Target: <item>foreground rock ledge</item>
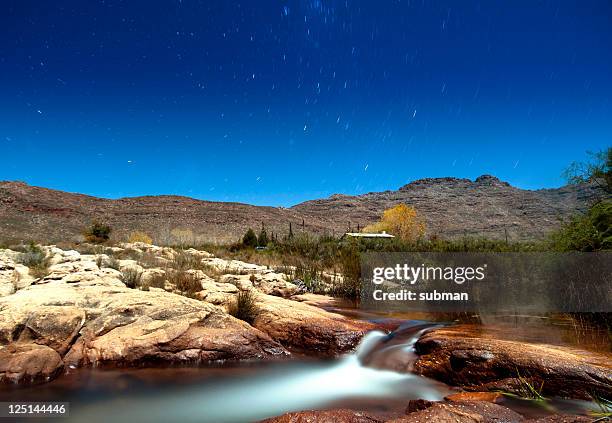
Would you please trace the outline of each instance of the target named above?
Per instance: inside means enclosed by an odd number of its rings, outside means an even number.
[[[284,347],[259,330],[229,315],[217,306],[167,292],[146,292],[127,288],[119,281],[111,277],[98,277],[75,283],[55,282],[32,286],[0,299],[0,379],[12,382],[47,380],[58,373],[63,367],[110,363],[118,365],[139,365],[149,362],[188,362],[226,360],[261,359],[289,355]]]
[[[423,423],[428,422],[451,423],[588,423],[594,420],[584,416],[575,416],[553,415],[537,419],[529,420],[506,407],[482,401],[462,401],[460,402],[433,402],[428,404],[422,409],[394,418],[389,419],[374,413],[344,409],[294,412],[265,420],[260,423]]]
[[[523,388],[520,377],[538,388],[543,382],[543,395],[590,399],[593,394],[606,399],[612,397],[612,370],[611,359],[607,356],[571,348],[548,345],[540,345],[489,338],[467,326],[455,326],[431,331],[420,338],[416,345],[416,351],[420,356],[415,365],[416,372],[452,385],[461,386],[468,390],[487,391],[498,390],[517,393]]]

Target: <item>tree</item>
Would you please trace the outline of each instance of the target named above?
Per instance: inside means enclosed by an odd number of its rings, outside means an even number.
[[[560,251],[584,251],[586,252],[612,249],[612,201],[602,201],[592,206],[586,214],[577,216],[567,223],[560,229],[551,235],[551,242],[553,250]]]
[[[561,228],[552,234],[550,238],[553,249],[559,251],[589,251],[608,250],[612,249],[612,202],[609,195],[612,191],[612,146],[596,153],[589,152],[592,161],[584,162],[575,162],[570,165],[564,174],[570,184],[574,184],[590,182],[594,183],[603,189],[605,195],[592,205],[586,213],[575,216]]]
[[[254,248],[258,245],[258,240],[256,235],[252,228],[249,228],[243,237],[242,242],[244,246]]]
[[[140,231],[135,231],[130,233],[128,240],[129,243],[142,242],[140,243],[151,244],[153,243],[152,239],[149,235],[144,232]]]
[[[262,227],[258,237],[258,245],[262,247],[266,247],[269,242],[269,239],[266,231],[265,228]]]
[[[591,160],[584,162],[573,162],[564,172],[564,176],[570,184],[576,184],[592,182],[603,188],[608,194],[612,192],[612,147],[608,147],[606,150],[602,150],[598,152],[588,152]]]
[[[405,204],[399,204],[389,209],[385,210],[380,221],[364,228],[364,232],[380,232],[385,231],[396,236],[405,241],[414,242],[419,239],[424,235],[426,226],[414,208]]]
[[[94,220],[88,228],[84,232],[84,236],[86,241],[94,243],[103,243],[109,240],[111,231],[112,231],[110,226],[106,224]]]

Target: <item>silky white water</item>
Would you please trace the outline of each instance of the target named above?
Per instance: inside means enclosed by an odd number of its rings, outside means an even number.
[[[263,369],[247,376],[223,378],[201,385],[178,389],[174,387],[98,402],[89,405],[73,407],[69,421],[150,423],[155,422],[213,422],[217,423],[248,422],[293,411],[324,408],[331,403],[344,400],[373,399],[393,399],[404,400],[417,399],[440,400],[448,391],[441,384],[411,373],[403,373],[370,367],[364,363],[374,355],[378,364],[385,350],[395,354],[400,350],[410,355],[422,329],[414,333],[404,342],[391,346],[384,345],[392,338],[380,332],[371,332],[364,337],[356,352],[334,361],[310,363],[298,363]]]

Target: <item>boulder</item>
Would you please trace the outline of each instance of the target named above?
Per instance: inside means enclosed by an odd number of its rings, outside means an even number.
[[[415,345],[419,357],[414,367],[417,373],[440,380],[448,384],[464,387],[466,390],[485,391],[502,391],[513,392],[520,395],[527,382],[533,386],[542,388],[542,395],[589,399],[593,394],[608,399],[612,394],[612,363],[607,356],[567,347],[528,343],[497,339],[485,336],[466,325],[461,325],[433,330],[421,337]]]
[[[222,275],[219,280],[225,283],[229,283],[234,285],[243,291],[255,288],[264,294],[278,296],[286,298],[290,297],[298,292],[298,287],[294,284],[286,280],[286,275],[268,270],[265,270],[258,273],[238,275],[230,274]]]
[[[423,409],[410,413],[405,416],[395,419],[389,421],[389,423],[417,423],[425,422],[454,423],[496,423],[500,422],[509,423],[518,423],[523,421],[523,417],[519,414],[505,407],[487,402],[475,401],[465,401],[463,402],[454,402],[450,403],[434,402]]]
[[[59,306],[49,305],[44,307],[30,309],[26,306],[10,312],[3,309],[0,315],[0,344],[7,345],[12,343],[25,344],[30,343],[48,346],[62,355],[66,354],[80,330],[86,319],[84,310],[73,306]]]
[[[293,412],[261,421],[261,423],[381,423],[384,421],[369,413],[365,412],[346,409],[337,409],[335,410],[327,410],[307,411]]]
[[[0,382],[8,383],[48,381],[57,375],[62,369],[64,365],[60,356],[56,351],[49,347],[43,345],[31,344],[16,344],[7,346],[0,346]]]
[[[328,312],[313,306],[270,295],[256,294],[257,316],[253,325],[271,336],[274,340],[291,349],[311,354],[335,355],[349,351],[357,345],[365,333],[377,328],[370,323],[350,320],[340,315]]]
[[[227,283],[231,284],[235,286],[241,291],[245,291],[253,289],[255,284],[251,281],[252,277],[251,275],[239,275],[228,274],[220,276],[219,281],[223,283]]]
[[[205,278],[200,279],[203,289],[196,294],[196,298],[216,305],[227,306],[231,303],[235,295],[239,290],[235,285],[228,283],[217,282],[213,279],[207,276],[203,277]]]

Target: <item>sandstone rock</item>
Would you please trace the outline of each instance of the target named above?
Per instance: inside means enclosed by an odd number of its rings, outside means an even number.
[[[552,415],[536,419],[525,420],[525,423],[596,423],[598,418],[589,417],[585,416],[567,415]],[[599,420],[603,422],[607,420]]]
[[[433,403],[429,406],[419,411],[412,412],[404,417],[388,421],[391,423],[408,423],[427,422],[429,421],[443,423],[518,423],[523,421],[523,417],[519,414],[505,407],[487,402],[471,401],[464,402],[444,403]]]
[[[254,288],[253,282],[251,280],[251,275],[239,275],[227,274],[221,276],[219,280],[220,282],[233,284],[235,286],[241,291],[245,291],[250,290]]]
[[[339,409],[335,410],[305,411],[288,413],[280,416],[264,420],[260,423],[381,423],[384,421],[368,413],[346,409]]]
[[[255,276],[255,286],[262,292],[269,295],[273,295],[287,298],[298,292],[298,287],[294,284],[286,280],[286,276],[282,274],[273,272],[267,272]]]
[[[152,268],[154,269],[144,269],[141,274],[141,284],[144,286],[150,287],[151,283],[156,279],[159,279],[164,277],[166,272],[164,270],[156,268]]]
[[[65,251],[61,249],[54,246],[48,247],[42,247],[42,248],[50,259],[50,264],[52,265],[64,263],[69,262],[73,262],[81,260],[81,256],[79,252],[73,250],[69,250]]]
[[[518,423],[523,422],[523,417],[517,413],[505,407],[490,403],[473,401],[467,402],[445,403],[425,401],[422,407],[404,416],[390,419],[373,413],[343,409],[294,412],[265,420],[260,423],[381,423],[385,422],[392,423],[423,423],[427,422],[446,423]]]
[[[3,311],[0,315],[0,344],[6,345],[12,343],[29,344],[27,343],[45,345],[53,349],[62,355],[66,353],[77,336],[86,318],[84,310],[77,307],[67,306],[50,306],[37,308],[29,310],[25,307],[18,310],[13,310],[11,314]]]
[[[259,265],[236,260],[230,260],[214,257],[202,259],[202,263],[218,272],[236,274],[252,274],[265,272],[269,270],[266,266]]]
[[[10,258],[4,255],[0,255],[0,297],[6,296],[14,293],[16,283],[19,277],[15,269],[15,265],[14,261]]]
[[[336,307],[340,305],[341,301],[337,298],[326,295],[317,294],[309,293],[304,293],[291,296],[291,300],[302,302],[306,304],[318,307]],[[402,323],[405,320],[401,320]]]
[[[12,295],[0,299],[0,345],[4,345],[6,363],[4,372],[10,380],[23,379],[24,375],[36,378],[51,377],[62,365],[62,355],[66,364],[73,366],[103,363],[110,363],[122,365],[161,361],[171,362],[253,359],[283,356],[288,354],[284,348],[264,333],[229,315],[214,305],[162,291],[143,291],[126,288],[116,277],[117,272],[110,269],[82,270],[78,272],[23,289]],[[76,263],[62,263],[60,270]]]
[[[194,249],[195,248],[190,248],[184,251],[186,253],[196,257],[203,258],[210,258],[214,257],[214,255],[208,252]]]
[[[487,402],[496,403],[500,402],[504,397],[502,393],[498,392],[459,392],[447,396],[445,399],[449,401],[483,401]]]
[[[258,273],[239,275],[230,274],[222,275],[219,280],[225,283],[231,283],[243,291],[255,288],[259,291],[269,295],[279,296],[287,298],[298,292],[298,287],[294,284],[286,280],[286,275],[265,269]]]
[[[121,271],[124,271],[130,269],[137,271],[141,273],[142,273],[144,269],[141,265],[139,265],[137,261],[130,259],[127,259],[123,260],[119,260],[119,267]]]
[[[332,355],[349,351],[356,346],[366,332],[375,328],[375,326],[366,322],[354,321],[309,305],[269,295],[260,294],[255,297],[258,311],[254,326],[267,333],[275,340],[289,348],[311,353]]]
[[[521,382],[518,377],[528,380],[534,386],[539,386],[543,383],[543,395],[588,399],[594,394],[608,399],[612,394],[612,364],[608,357],[585,351],[564,347],[494,339],[484,337],[467,326],[457,326],[434,330],[424,335],[416,344],[416,351],[420,356],[415,365],[415,372],[470,390],[487,391],[502,390],[519,393]]]
[[[18,345],[0,346],[0,382],[9,382],[13,383],[22,382],[36,382],[49,380],[58,374],[63,367],[63,362],[59,354],[53,349],[43,345],[31,344],[16,344]]]
[[[201,280],[203,290],[197,293],[196,292],[196,297],[201,300],[217,305],[221,305],[228,306],[234,298],[235,294],[239,292],[239,290],[235,285],[228,283],[217,282],[213,279],[207,276]]]
[[[424,410],[432,406],[435,402],[435,401],[426,400],[422,399],[417,399],[415,400],[411,400],[409,401],[405,411],[407,415],[408,414],[419,411]]]

